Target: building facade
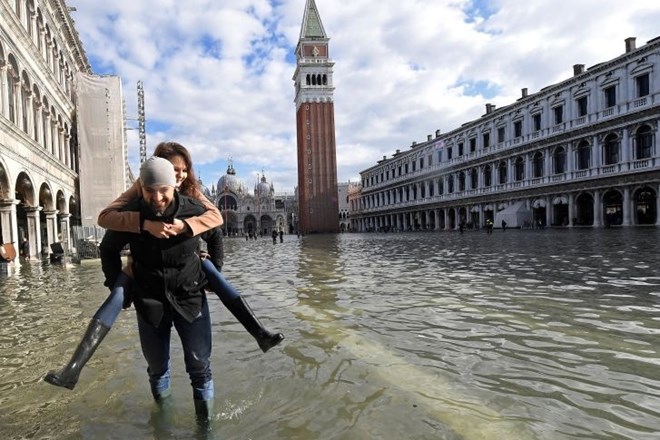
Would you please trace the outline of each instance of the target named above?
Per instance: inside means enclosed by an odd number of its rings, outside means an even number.
[[[304,13],[299,40],[296,50],[297,64],[294,76],[297,134],[298,182],[298,227],[302,233],[317,233],[335,232],[339,230],[338,223],[337,174],[332,73],[333,64],[329,55],[329,39],[326,34],[316,7],[314,0],[307,0]]]
[[[217,206],[224,218],[223,228],[227,236],[270,236],[273,230],[292,233],[291,213],[293,213],[295,196],[276,195],[273,185],[269,183],[263,173],[254,186],[252,193],[237,175],[231,162],[228,166],[227,173],[218,180],[217,187],[207,188],[200,182],[203,193]]]
[[[571,78],[531,94],[525,88],[516,102],[502,108],[486,103],[486,114],[448,133],[429,135],[424,143],[414,143],[404,151],[398,150],[390,157],[385,157],[372,167],[361,172],[361,190],[350,195],[352,228],[358,231],[381,230],[447,230],[464,226],[477,228],[498,219],[498,213],[506,213],[511,226],[584,226],[597,227],[643,225],[660,225],[660,154],[657,143],[660,120],[660,36],[637,48],[635,38],[626,38],[624,54],[585,70],[584,65],[574,65]]]
[[[81,107],[79,91],[80,78],[93,79],[90,65],[64,0],[0,0],[0,233],[3,243],[11,243],[20,252],[27,251],[23,261],[37,261],[52,252],[50,245],[59,241],[66,252],[71,252],[74,246],[72,226],[82,226],[81,205],[85,200],[106,205],[125,189],[126,175],[126,159],[122,136],[123,112],[120,104],[110,109],[106,102],[121,102],[121,87],[118,78],[105,78],[97,88],[88,87],[89,96],[100,96],[103,126],[80,125],[80,119],[89,114],[90,107]],[[104,142],[86,145],[79,143],[81,130],[102,133]],[[118,141],[110,146],[107,141],[110,135]],[[122,182],[108,190],[109,181]],[[100,156],[101,160],[94,162],[85,158]],[[88,215],[91,223],[96,223],[94,213]],[[116,163],[117,167],[108,167],[108,163]],[[81,171],[85,167],[86,179]],[[81,198],[81,190],[86,197]]]
[[[38,259],[43,249],[50,253],[49,243],[68,240],[72,213],[78,213],[78,146],[76,141],[75,102],[75,79],[77,72],[90,72],[89,64],[64,1],[12,0],[0,0],[0,192],[0,226],[3,243],[13,243],[17,249],[23,249],[23,242],[28,244],[28,259]]]
[[[359,189],[359,185],[353,182],[347,181],[349,182],[342,182],[338,183],[338,198],[339,220],[339,228],[341,232],[351,231],[351,224],[350,195]]]

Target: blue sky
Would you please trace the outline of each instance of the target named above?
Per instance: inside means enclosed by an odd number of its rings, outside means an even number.
[[[531,0],[523,3],[517,0],[353,0],[346,2],[315,0],[325,29],[330,38],[330,54],[334,62],[335,110],[338,172],[339,181],[358,180],[359,172],[374,165],[382,157],[421,141],[438,129],[447,132],[483,114],[486,102],[501,107],[517,100],[523,87],[532,93],[571,76],[573,63],[590,66],[623,54],[625,37],[637,37],[638,46],[659,35],[660,2],[649,0]],[[108,2],[68,0],[76,26],[95,73],[120,75],[129,118],[137,115],[137,80],[144,81],[148,153],[162,140],[176,140],[191,149],[197,173],[209,188],[225,173],[230,157],[240,178],[251,188],[263,171],[278,193],[292,193],[297,181],[295,109],[292,75],[295,69],[295,50],[306,0],[115,0]],[[139,143],[136,130],[128,131],[129,160],[134,170],[138,167]]]

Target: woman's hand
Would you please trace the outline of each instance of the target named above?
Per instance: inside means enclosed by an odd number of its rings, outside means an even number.
[[[186,232],[188,231],[188,224],[176,218],[172,224],[157,221],[145,220],[143,224],[143,229],[150,233],[154,237],[162,239],[166,239]]]
[[[172,236],[177,235],[172,229],[173,225],[158,221],[148,220],[144,220],[143,229],[150,233],[154,237],[162,239],[166,239]]]

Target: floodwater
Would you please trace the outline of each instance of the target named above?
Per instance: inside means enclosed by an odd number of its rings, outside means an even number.
[[[161,410],[152,401],[137,334],[134,310],[124,311],[71,392],[41,381],[47,370],[65,364],[89,320],[106,295],[98,260],[70,266],[23,265],[17,273],[0,280],[0,439],[150,439],[378,439],[516,440],[521,439],[659,439],[660,435],[660,243],[658,228],[624,229],[542,230],[451,233],[347,234],[332,236],[284,237],[284,243],[273,245],[270,237],[248,242],[241,239],[226,240],[226,277],[239,288],[267,327],[285,332],[285,343],[265,354],[215,297],[211,302],[214,337],[213,361],[216,401],[211,433],[196,432],[191,392],[177,336],[173,337],[173,398],[169,407]]]

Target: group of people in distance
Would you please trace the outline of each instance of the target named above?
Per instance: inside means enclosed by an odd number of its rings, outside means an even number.
[[[223,222],[220,212],[200,191],[193,171],[191,157],[186,148],[176,142],[164,142],[157,146],[152,157],[142,164],[138,181],[99,214],[98,223],[106,232],[100,246],[102,268],[110,294],[93,317],[67,365],[60,370],[48,372],[43,380],[54,385],[74,390],[82,369],[110,330],[122,308],[135,307],[142,351],[148,366],[147,370],[152,394],[156,402],[162,402],[171,395],[170,372],[170,341],[172,326],[176,329],[181,340],[186,368],[191,381],[195,411],[198,421],[207,423],[212,414],[214,391],[210,361],[212,342],[210,315],[205,290],[214,291],[225,306],[255,339],[260,349],[265,352],[283,341],[283,334],[269,332],[259,321],[244,298],[221,274],[224,255],[221,226]],[[128,264],[122,269],[121,250],[129,244],[130,254]],[[200,237],[207,242],[207,252],[199,252]]]

